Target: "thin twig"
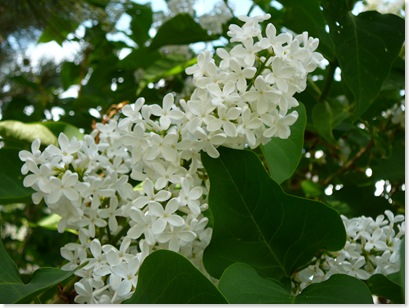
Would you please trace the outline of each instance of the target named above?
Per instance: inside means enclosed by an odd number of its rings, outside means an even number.
[[[351,168],[351,166],[369,150],[374,144],[374,140],[372,138],[369,143],[363,148],[359,150],[353,158],[352,158],[340,168],[335,172],[329,176],[325,179],[322,185],[326,187],[334,177],[342,173]]]

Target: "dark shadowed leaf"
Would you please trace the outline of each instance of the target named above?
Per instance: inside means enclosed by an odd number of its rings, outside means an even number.
[[[371,217],[375,219],[379,215],[384,214],[385,210],[390,210],[395,211],[394,209],[385,198],[375,196],[375,187],[371,185],[372,186],[365,186],[359,187],[356,185],[345,184],[340,190],[334,190],[333,194],[327,198],[331,200],[336,200],[345,203],[347,207],[340,213],[350,218],[354,217],[358,217],[363,215]]]
[[[255,269],[246,264],[240,263],[235,263],[224,271],[219,283],[219,288],[230,304],[373,304],[370,291],[363,282],[353,277],[345,275],[333,275],[326,281],[310,285],[297,296],[292,295],[290,291],[285,288],[277,281],[273,279],[267,279],[259,276]]]
[[[285,26],[298,33],[302,33],[306,30],[311,37],[319,38],[320,42],[318,50],[324,54],[327,59],[333,59],[334,55],[334,48],[333,43],[328,33],[325,29],[326,23],[320,7],[320,0],[305,0],[301,1],[283,0],[278,0],[285,6],[285,13],[284,18]]]
[[[75,84],[79,84],[80,82],[81,71],[81,67],[80,65],[73,62],[66,61],[62,64],[61,71],[61,78],[63,89],[66,90],[71,86]]]
[[[15,264],[6,251],[1,239],[0,240],[0,303],[7,304],[20,303],[18,304],[30,303],[33,298],[38,294],[48,288],[54,286],[73,275],[73,271],[64,271],[54,268],[42,268],[35,271],[30,282],[28,284],[24,284],[20,277],[20,275]]]
[[[400,52],[405,36],[405,23],[403,19],[397,16],[389,14],[384,15],[374,11],[363,12],[357,16],[353,15],[349,10],[345,1],[322,0],[321,2],[324,9],[324,15],[328,23],[330,30],[330,34],[335,46],[335,51],[342,73],[342,77],[346,82],[348,86],[355,96],[355,110],[358,115],[362,115],[370,106],[378,94],[384,81],[389,74],[392,64]]]
[[[402,297],[404,293],[402,287],[393,281],[387,276],[380,274],[375,274],[369,278],[366,282],[372,294],[381,297],[386,298],[390,300],[396,304],[404,304],[404,298]]]
[[[290,277],[295,270],[306,265],[319,250],[326,249],[335,251],[342,248],[346,238],[344,226],[337,212],[322,203],[289,195],[283,192],[282,188],[270,178],[256,154],[250,151],[233,150],[219,147],[220,157],[215,160],[203,153],[202,160],[210,178],[209,206],[214,218],[214,228],[211,242],[204,252],[204,264],[209,273],[215,277],[220,277],[222,273],[227,267],[236,262],[244,262],[256,268],[261,274],[271,276],[279,280],[285,277]]]
[[[0,169],[0,204],[6,204],[20,202],[28,202],[31,200],[31,196],[34,191],[30,188],[23,187],[23,176],[20,171],[23,163],[19,158],[18,154],[20,150],[16,149],[8,148],[4,148],[0,150],[0,162],[1,160]]]
[[[227,303],[225,299],[217,289],[192,263],[182,256],[174,252],[166,250],[158,250],[149,255],[144,261],[140,268],[137,288],[132,297],[124,302],[127,304],[220,304]]]
[[[347,106],[344,106],[342,103],[335,100],[331,100],[331,102],[326,101],[318,103],[313,107],[312,112],[312,123],[314,128],[326,141],[334,143],[335,139],[333,133],[333,129],[343,121],[348,118],[350,114],[347,110]]]
[[[194,20],[191,16],[185,13],[181,13],[170,19],[161,25],[151,43],[150,48],[155,49],[159,48],[166,45],[181,45],[199,42],[214,40],[216,37],[209,36],[206,31],[197,23]]]
[[[145,45],[143,44],[150,38],[149,33],[153,20],[153,13],[150,4],[140,5],[142,4],[131,3],[132,8],[126,11],[132,17],[130,25],[132,32],[131,38],[141,47]]]

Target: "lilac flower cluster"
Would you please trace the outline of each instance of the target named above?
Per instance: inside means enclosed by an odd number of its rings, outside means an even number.
[[[60,134],[57,146],[51,145],[41,152],[39,139],[33,142],[31,151],[20,151],[20,157],[23,162],[22,172],[25,176],[24,185],[34,189],[33,202],[37,204],[44,200],[51,212],[60,216],[58,231],[73,229],[78,235],[78,242],[65,245],[60,252],[68,262],[62,269],[71,270],[84,263],[89,262],[75,273],[80,279],[75,285],[77,303],[119,303],[131,296],[136,288],[139,267],[147,255],[158,249],[168,249],[178,252],[188,258],[203,272],[202,255],[211,238],[212,231],[203,212],[207,210],[208,180],[200,158],[201,150],[214,158],[219,157],[218,146],[224,146],[237,149],[253,148],[270,141],[272,137],[287,138],[291,135],[290,126],[297,120],[298,114],[291,109],[299,104],[293,95],[304,90],[308,73],[313,71],[320,63],[322,56],[315,51],[319,42],[304,33],[294,37],[289,33],[277,34],[274,26],[269,23],[263,36],[259,23],[271,17],[266,15],[257,17],[241,17],[242,26],[231,25],[228,34],[236,45],[230,50],[217,48],[217,60],[209,51],[198,55],[197,63],[185,70],[193,79],[194,90],[189,100],[176,101],[172,93],[165,95],[162,104],[145,104],[144,97],[122,109],[122,116],[111,120],[106,124],[97,124],[95,131],[79,140]]]

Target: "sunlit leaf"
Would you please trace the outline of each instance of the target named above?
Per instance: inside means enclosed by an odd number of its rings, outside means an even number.
[[[60,133],[64,133],[70,140],[74,136],[77,140],[81,140],[85,137],[84,136],[77,127],[68,123],[67,123],[60,121],[56,122],[52,121],[48,121],[50,122],[43,122],[40,124],[46,127],[57,137],[58,137]]]
[[[25,123],[18,121],[10,120],[0,121],[0,134],[5,140],[10,139],[13,141],[25,142],[29,143],[33,142],[36,138],[40,138],[42,145],[56,144],[57,138],[48,128],[43,125],[39,123]]]

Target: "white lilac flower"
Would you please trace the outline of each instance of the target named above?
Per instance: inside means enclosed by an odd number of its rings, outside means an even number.
[[[51,188],[50,184],[51,178],[55,173],[49,166],[48,164],[41,164],[39,168],[36,163],[31,160],[27,160],[25,165],[28,170],[32,173],[25,176],[23,183],[24,186],[29,187],[36,187],[39,191],[47,194],[51,192]]]
[[[63,175],[61,179],[55,177],[51,177],[50,184],[51,188],[51,192],[46,197],[46,202],[50,204],[57,203],[60,199],[63,194],[68,200],[75,201],[79,200],[79,195],[75,188],[78,183],[78,174],[73,173],[68,169]]]
[[[40,139],[37,138],[32,142],[31,147],[31,152],[27,151],[28,150],[23,150],[19,152],[19,157],[21,161],[25,162],[28,160],[32,161],[35,165],[45,163],[45,159],[43,158],[42,153],[40,149],[41,143]],[[25,175],[29,172],[29,168],[24,163],[21,169],[21,174]]]
[[[78,141],[74,136],[70,141],[68,138],[65,134],[61,133],[58,138],[58,143],[59,147],[53,146],[55,145],[51,145],[47,148],[47,152],[55,157],[56,160],[61,161],[65,166],[65,164],[69,164],[73,161],[74,157],[73,155],[79,151],[82,145],[80,141]]]
[[[70,243],[61,249],[61,254],[68,262],[63,268],[69,270],[89,260],[87,265],[74,273],[81,279],[74,285],[78,295],[74,301],[81,303],[118,303],[131,296],[135,289],[140,265],[151,252],[160,249],[170,249],[181,253],[207,275],[202,262],[203,251],[210,242],[212,231],[203,213],[208,207],[209,180],[203,180],[204,170],[200,155],[202,150],[215,159],[219,156],[218,147],[223,146],[239,149],[254,148],[269,141],[275,137],[288,138],[298,114],[291,109],[299,104],[293,95],[305,89],[307,73],[315,69],[323,57],[315,51],[319,41],[311,38],[305,33],[294,37],[290,34],[278,34],[271,24],[263,35],[259,23],[270,18],[269,14],[256,17],[240,17],[243,26],[230,25],[228,35],[235,46],[229,50],[219,48],[216,52],[219,60],[215,60],[211,52],[205,51],[198,55],[196,64],[185,69],[193,89],[190,98],[176,99],[179,95],[165,94],[161,105],[145,103],[145,98],[138,98],[135,103],[124,106],[120,115],[106,123],[98,123],[94,131],[80,140],[61,134],[58,139],[59,146],[49,146],[41,152],[39,139],[33,142],[31,152],[23,151],[19,155],[24,164],[21,171],[25,176],[24,185],[35,190],[32,199],[37,205],[43,198],[51,212],[61,216],[58,226],[59,233],[69,228],[78,231],[79,243]],[[317,260],[314,268],[315,280],[326,277],[326,269],[332,267],[336,273],[348,262],[356,267],[358,272],[369,269],[357,262],[365,243],[371,252],[384,247],[379,241],[388,238],[387,252],[372,259],[380,264],[375,269],[380,272],[391,272],[397,268],[386,264],[398,260],[399,239],[404,233],[404,224],[399,216],[392,217],[390,222],[378,221],[376,228],[386,236],[379,236],[366,229],[373,224],[370,220],[350,222],[349,245],[336,260]],[[170,5],[180,5],[189,11],[189,3],[174,1]],[[390,230],[397,225],[398,232]]]
[[[185,225],[185,220],[180,216],[175,213],[181,205],[176,198],[172,198],[172,199],[168,201],[165,208],[157,203],[153,203],[149,205],[149,214],[156,217],[156,219],[152,225],[152,232],[155,234],[159,234],[163,232],[168,225],[175,227],[179,227]]]
[[[161,190],[155,193],[154,190],[154,186],[153,182],[149,179],[144,180],[143,189],[145,195],[139,197],[133,201],[133,205],[137,208],[141,209],[145,206],[154,203],[161,204],[159,203],[167,200],[171,197],[171,193],[170,192],[165,190]]]
[[[100,210],[100,217],[104,219],[108,219],[108,225],[111,232],[114,233],[118,230],[118,225],[117,218],[118,216],[122,216],[122,210],[120,206],[119,208],[119,202],[117,197],[115,196],[114,196],[110,198],[109,206]]]
[[[131,290],[136,287],[138,275],[137,274],[139,270],[140,264],[140,260],[139,256],[135,256],[127,262],[118,264],[111,266],[112,273],[111,278],[111,285],[117,296],[121,298],[121,300],[127,299],[131,294]],[[119,278],[113,279],[115,276]],[[115,279],[115,284],[112,283]]]
[[[334,274],[338,273],[350,275],[360,279],[365,280],[378,273],[388,275],[399,271],[400,267],[400,257],[399,250],[405,231],[403,215],[394,215],[391,211],[386,210],[384,215],[377,216],[375,220],[370,217],[361,216],[349,219],[341,215],[343,221],[347,232],[347,240],[343,250],[322,255],[320,259],[316,259],[312,260],[311,265],[297,273],[294,280],[298,285],[301,290],[311,284],[323,281],[329,278]],[[321,274],[317,276],[311,270],[313,268],[319,268],[324,274],[324,279]],[[400,231],[395,234],[395,228],[397,223],[401,223],[396,227]]]

